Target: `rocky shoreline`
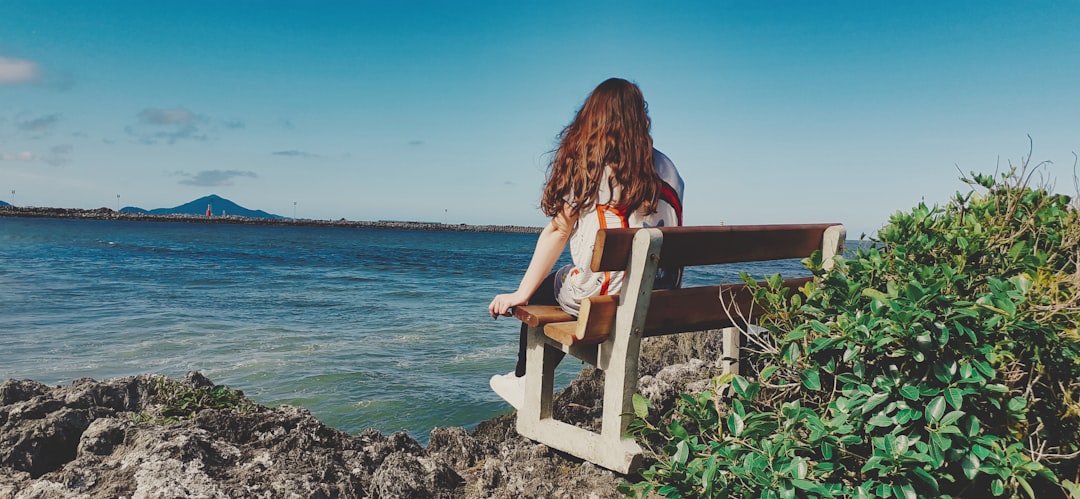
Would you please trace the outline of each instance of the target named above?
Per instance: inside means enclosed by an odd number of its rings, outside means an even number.
[[[0,217],[49,218],[168,222],[227,224],[332,227],[459,232],[531,233],[539,233],[542,228],[529,226],[447,224],[432,222],[398,221],[351,221],[343,218],[338,220],[297,219],[287,218],[258,218],[229,215],[208,217],[199,215],[156,215],[143,213],[119,212],[108,208],[86,209],[1,206]]]
[[[185,380],[171,380],[152,374],[102,381],[79,379],[66,386],[50,386],[27,380],[9,380],[0,385],[0,498],[238,498],[242,497],[371,498],[609,498],[622,497],[617,485],[632,480],[516,435],[512,413],[483,422],[470,432],[462,428],[434,428],[426,448],[403,432],[386,436],[370,429],[353,436],[324,425],[302,407],[263,407],[224,387],[218,387],[199,373],[189,373]],[[711,378],[719,373],[719,332],[707,332],[646,339],[643,345],[639,391],[661,409],[672,406],[680,392],[707,390]],[[589,368],[555,397],[555,417],[595,430],[600,423],[603,372]],[[200,409],[184,419],[169,418],[164,398],[169,385],[238,397],[231,407]]]

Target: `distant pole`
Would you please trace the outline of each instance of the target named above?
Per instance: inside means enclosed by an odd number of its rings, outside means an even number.
[[[447,224],[448,224],[448,209],[444,209],[444,225]]]
[[[296,209],[297,203],[298,202],[294,201],[294,208],[293,218],[295,221],[296,217]]]
[[[16,190],[12,189],[11,194],[11,205],[14,206],[16,205],[15,200],[15,191]]]
[[[117,212],[121,211],[120,210],[120,194],[118,194],[116,195],[117,201]]]

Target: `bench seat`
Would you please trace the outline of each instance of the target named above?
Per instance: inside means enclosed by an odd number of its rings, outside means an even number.
[[[745,327],[760,311],[760,307],[754,307],[747,287],[743,282],[729,285],[654,291],[642,333],[645,337],[733,327]],[[579,317],[575,318],[557,306],[535,305],[520,306],[514,309],[514,317],[533,327],[542,327],[546,336],[567,346],[597,344],[607,340],[613,331],[619,295],[605,295],[586,299],[582,304]],[[795,292],[809,281],[810,277],[784,279],[782,286]],[[719,305],[726,302],[727,307]]]

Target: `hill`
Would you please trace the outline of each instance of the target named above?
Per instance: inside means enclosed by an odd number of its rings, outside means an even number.
[[[10,204],[1,200],[0,201],[0,207],[6,206],[10,206]]]
[[[160,208],[149,210],[136,207],[124,207],[120,211],[126,213],[133,213],[157,215],[205,215],[209,206],[214,216],[228,215],[255,218],[280,219],[286,218],[260,210],[250,210],[218,195],[212,194],[172,208]]]

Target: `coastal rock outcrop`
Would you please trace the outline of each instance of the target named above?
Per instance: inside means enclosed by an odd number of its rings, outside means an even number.
[[[66,386],[49,386],[29,380],[9,380],[0,385],[0,497],[22,498],[339,497],[403,498],[622,497],[615,488],[626,478],[521,437],[515,432],[513,415],[503,415],[482,423],[469,432],[462,428],[434,428],[425,448],[403,432],[386,436],[372,429],[353,436],[324,425],[303,408],[288,406],[270,408],[258,405],[225,387],[219,387],[197,372],[180,381],[149,374],[103,381],[80,379]],[[643,348],[641,391],[658,407],[670,406],[677,392],[705,384],[718,370],[718,333],[697,333],[649,339]],[[587,368],[555,400],[556,417],[596,429],[601,414],[599,397],[603,372]],[[214,405],[219,398],[228,404]]]

